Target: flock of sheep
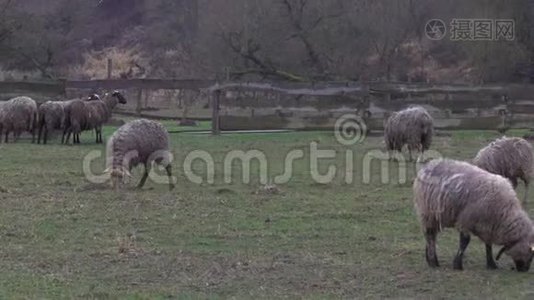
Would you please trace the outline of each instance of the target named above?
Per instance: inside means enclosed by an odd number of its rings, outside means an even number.
[[[45,145],[52,130],[62,130],[62,143],[68,143],[72,134],[74,144],[80,144],[80,132],[95,130],[96,138],[96,143],[103,143],[102,134],[102,126],[112,117],[112,110],[119,104],[126,104],[127,100],[119,91],[114,92],[105,94],[101,97],[97,94],[90,95],[87,99],[75,99],[64,101],[48,101],[38,106],[35,100],[25,96],[17,97],[7,101],[0,101],[0,143],[5,133],[4,142],[8,143],[10,134],[14,135],[12,141],[16,142],[23,132],[29,132],[32,136],[32,143],[35,143],[37,133],[37,144],[42,140]],[[170,189],[173,189],[168,132],[162,124],[154,121],[143,119],[138,119],[121,126],[112,136],[107,144],[110,150],[108,159],[109,165],[106,171],[112,178],[113,185],[117,188],[130,173],[131,169],[140,164],[144,165],[145,171],[138,188],[143,186],[148,176],[152,162],[164,165],[169,178]]]
[[[110,94],[106,93],[102,100],[96,93],[84,100],[80,99],[75,99],[64,101],[48,101],[38,106],[37,102],[29,97],[23,96],[14,98],[8,101],[0,102],[0,138],[5,132],[5,137],[4,142],[8,143],[10,133],[13,133],[13,141],[17,141],[21,134],[27,131],[32,135],[32,143],[35,143],[35,136],[38,130],[38,144],[43,137],[43,144],[47,143],[49,132],[53,130],[63,130],[62,143],[68,143],[72,133],[73,137],[73,143],[79,143],[79,134],[83,131],[95,129],[97,143],[103,143],[101,133],[103,124],[110,119],[112,110],[118,103],[125,104],[127,100],[117,91]]]
[[[443,228],[454,227],[460,231],[459,250],[453,262],[454,269],[463,269],[463,256],[472,234],[480,238],[486,245],[487,267],[493,269],[497,267],[493,257],[492,244],[503,246],[496,257],[497,261],[504,252],[514,260],[517,271],[528,271],[534,256],[534,225],[522,206],[514,190],[520,178],[525,184],[526,190],[523,202],[527,201],[529,181],[534,174],[534,157],[532,145],[524,139],[502,137],[479,151],[475,158],[469,163],[448,159],[439,159],[428,162],[419,171],[413,185],[415,207],[426,238],[426,261],[432,267],[439,266],[436,250],[436,236]],[[49,101],[39,106],[30,97],[19,97],[0,103],[0,139],[5,131],[5,142],[9,141],[9,134],[13,132],[13,140],[17,140],[23,131],[31,132],[33,143],[38,130],[38,143],[47,143],[49,131],[61,129],[63,133],[62,143],[69,143],[71,133],[75,144],[80,142],[79,136],[82,131],[95,130],[97,143],[102,143],[102,125],[108,121],[115,106],[126,101],[122,94],[116,91],[102,96],[95,94],[84,100],[76,99],[65,101]],[[131,169],[140,163],[145,166],[145,172],[137,187],[142,187],[147,179],[152,162],[164,165],[168,176],[170,189],[174,189],[169,153],[169,134],[163,125],[152,120],[140,119],[125,124],[113,134],[108,143],[109,166],[106,171],[110,174],[114,186],[118,187],[124,178],[130,176]],[[386,122],[384,135],[387,151],[400,153],[406,145],[412,160],[412,151],[425,152],[431,145],[433,133],[433,119],[424,108],[418,106],[406,109],[390,116]]]
[[[513,259],[517,271],[524,272],[529,270],[534,254],[534,224],[523,207],[515,191],[519,178],[524,182],[526,191],[523,200],[525,204],[528,196],[528,186],[534,172],[534,159],[533,148],[528,141],[521,138],[501,137],[480,150],[472,162],[465,162],[449,159],[437,159],[426,163],[419,171],[413,185],[415,209],[420,220],[426,241],[426,261],[430,267],[439,267],[436,249],[436,236],[444,228],[455,228],[460,232],[459,249],[453,261],[453,269],[463,270],[463,255],[470,241],[471,233],[481,239],[486,244],[486,264],[489,269],[498,268],[493,257],[492,244],[503,246],[496,256],[497,261],[504,252]],[[412,107],[391,115],[385,125],[385,140],[388,151],[400,151],[406,145],[411,154],[414,149],[423,152],[430,147],[433,133],[433,120],[423,107]]]

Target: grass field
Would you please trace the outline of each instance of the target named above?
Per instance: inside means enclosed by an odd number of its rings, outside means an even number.
[[[24,140],[17,144],[1,144],[0,152],[0,299],[119,298],[137,299],[170,298],[188,299],[207,298],[267,299],[280,298],[533,298],[532,273],[521,274],[511,270],[513,263],[506,255],[501,258],[499,271],[485,270],[484,245],[475,238],[467,249],[463,272],[452,271],[452,261],[457,245],[457,233],[450,229],[438,237],[438,254],[443,267],[435,270],[428,268],[424,259],[424,240],[413,210],[411,186],[414,170],[410,169],[407,183],[399,184],[393,175],[390,184],[381,184],[378,162],[374,166],[370,184],[363,184],[362,163],[365,152],[383,148],[379,137],[368,137],[364,143],[348,147],[337,143],[332,132],[303,132],[253,135],[224,135],[216,137],[186,133],[172,133],[175,175],[178,181],[176,190],[169,192],[167,186],[148,181],[142,192],[133,188],[140,178],[141,170],[137,169],[129,186],[121,193],[114,193],[108,186],[88,182],[82,171],[82,159],[88,152],[105,148],[94,144],[92,133],[83,133],[81,146],[33,145]],[[278,185],[275,193],[266,191],[255,174],[249,184],[239,183],[239,167],[235,165],[234,183],[226,184],[223,179],[223,159],[229,150],[261,150],[268,156],[270,177],[281,174],[286,153],[295,149],[304,150],[305,158],[294,162],[293,175],[288,184]],[[445,156],[468,160],[484,145],[498,134],[490,132],[453,132],[451,137],[436,137],[433,147]],[[193,184],[187,180],[182,167],[185,155],[193,150],[205,150],[215,158],[215,184]],[[323,160],[318,169],[325,174],[328,164],[336,164],[338,177],[330,184],[318,184],[310,177],[309,146],[312,141],[318,143],[320,149],[337,150],[337,159]],[[354,183],[345,184],[345,154],[348,149],[354,151]],[[104,170],[103,159],[93,163],[94,171]],[[199,175],[206,172],[202,164],[197,162],[193,168]],[[108,137],[115,128],[108,127],[105,132]],[[522,135],[522,132],[512,132],[508,135]]]

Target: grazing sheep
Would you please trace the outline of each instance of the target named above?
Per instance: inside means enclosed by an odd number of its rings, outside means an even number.
[[[38,145],[41,141],[41,137],[43,137],[43,144],[47,144],[48,137],[49,131],[62,129],[64,125],[64,116],[65,118],[64,107],[69,103],[66,101],[48,101],[40,105],[39,110],[39,115],[37,127],[38,127]]]
[[[525,191],[523,203],[527,203],[529,183],[534,174],[534,157],[533,148],[529,142],[521,138],[512,138],[502,137],[492,142],[487,146],[480,150],[474,159],[473,164],[491,173],[497,174],[507,178],[510,180],[514,188],[517,188],[519,178],[525,183]]]
[[[96,143],[102,143],[102,127],[104,123],[108,121],[111,116],[113,110],[117,104],[126,104],[127,102],[123,95],[120,92],[116,91],[110,94],[106,94],[101,101],[99,95],[91,95],[86,101],[78,100],[74,101],[66,107],[65,114],[65,127],[63,136],[66,137],[66,143],[68,143],[71,132],[73,135],[73,143],[80,143],[79,138],[79,134],[83,131],[95,129],[96,133]]]
[[[142,188],[148,176],[152,162],[160,164],[166,164],[165,167],[169,180],[169,184],[171,191],[174,187],[171,170],[169,146],[169,134],[163,125],[157,122],[145,119],[139,119],[128,123],[119,128],[111,137],[108,144],[108,161],[109,167],[107,171],[111,173],[114,188],[118,188],[120,180],[126,176],[130,176],[131,169],[139,164],[143,164],[145,168],[144,174],[137,188]]]
[[[497,256],[497,261],[503,252],[510,256],[514,260],[517,271],[528,271],[534,254],[534,225],[527,213],[523,210],[515,192],[508,180],[498,175],[490,173],[466,162],[443,159],[438,159],[430,162],[421,168],[413,185],[415,207],[426,238],[426,260],[430,267],[439,267],[436,249],[436,236],[444,228],[456,227],[460,233],[460,239],[458,252],[453,262],[454,269],[463,269],[463,255],[470,241],[470,234],[477,236],[486,244],[486,259],[487,267],[491,269],[497,268],[492,252],[492,244],[503,245]]]
[[[37,103],[32,99],[26,96],[22,96],[11,99],[2,105],[2,126],[1,131],[5,130],[5,142],[8,143],[8,137],[10,132],[13,132],[14,137],[14,141],[18,140],[22,132],[27,131],[32,134],[32,143],[35,143],[35,131],[36,127],[38,110],[37,107]],[[2,133],[0,130],[0,137]]]
[[[433,131],[433,120],[429,113],[424,108],[419,106],[414,106],[392,114],[385,123],[384,136],[385,141],[388,152],[396,151],[401,152],[404,145],[408,145],[409,157],[412,161],[412,150],[418,150],[422,152],[429,149],[432,141]]]

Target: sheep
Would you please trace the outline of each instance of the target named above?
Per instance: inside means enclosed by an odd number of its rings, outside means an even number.
[[[80,143],[79,139],[79,135],[81,131],[96,129],[96,143],[102,143],[102,127],[104,123],[108,121],[111,116],[113,108],[118,104],[126,104],[127,102],[123,95],[119,91],[114,91],[113,93],[105,95],[104,99],[100,100],[100,96],[96,95],[91,96],[85,101],[79,100],[75,101],[66,107],[65,127],[63,137],[66,135],[66,142],[68,143],[71,132],[73,135],[73,139],[74,143]],[[92,96],[96,96],[94,100]]]
[[[54,130],[63,129],[64,125],[65,111],[64,113],[65,106],[70,102],[66,101],[48,101],[40,105],[39,110],[39,117],[37,126],[38,128],[38,138],[37,143],[40,144],[42,135],[43,137],[43,144],[47,144],[49,130]]]
[[[29,131],[32,135],[32,143],[35,143],[35,131],[37,120],[38,109],[37,108],[37,103],[32,99],[25,96],[21,96],[9,100],[2,105],[2,126],[0,129],[0,136],[2,135],[2,131],[5,130],[5,142],[8,143],[8,137],[10,132],[13,132],[14,136],[14,141],[17,141],[23,131]]]
[[[0,101],[0,144],[2,140],[3,126],[4,128],[5,111],[5,107],[6,107],[8,102],[6,101]]]
[[[48,101],[42,104],[39,108],[38,133],[38,144],[41,140],[41,136],[43,136],[43,143],[46,144],[48,137],[48,131],[53,130],[64,129],[65,119],[65,108],[69,105],[75,100],[80,100],[83,98],[77,98],[69,100],[61,101]],[[92,94],[87,97],[87,100],[93,100],[100,99],[97,94]]]
[[[108,151],[107,155],[108,167],[106,171],[111,174],[113,187],[118,190],[119,182],[126,176],[130,176],[130,170],[139,164],[143,164],[145,169],[143,176],[137,187],[142,188],[148,176],[152,162],[164,165],[169,179],[169,186],[171,191],[174,187],[170,160],[171,160],[169,148],[169,135],[166,129],[161,123],[145,119],[139,119],[127,123],[116,130],[109,140],[107,147]]]
[[[503,137],[494,141],[479,151],[473,160],[473,164],[491,173],[497,174],[509,179],[515,189],[518,184],[518,179],[521,179],[525,185],[525,191],[523,203],[526,203],[528,196],[528,190],[530,181],[534,174],[534,157],[533,148],[529,142],[524,139],[515,137],[511,138]]]
[[[79,99],[76,99],[71,101],[64,106],[64,123],[62,139],[61,143],[69,143],[70,135],[73,134],[73,144],[80,144],[79,136],[82,130],[82,127],[85,126],[86,120],[86,116],[85,105],[83,101]]]
[[[493,259],[492,244],[503,245],[496,257],[497,261],[504,252],[514,260],[517,271],[524,272],[529,270],[534,253],[534,224],[521,206],[516,194],[509,181],[503,177],[486,171],[466,162],[444,159],[437,159],[429,162],[420,169],[414,182],[413,187],[415,209],[423,229],[426,240],[426,261],[430,267],[439,267],[436,249],[436,236],[444,228],[456,227],[460,233],[459,248],[453,262],[453,269],[463,270],[463,255],[470,241],[470,233],[478,237],[486,244],[486,264],[488,269],[496,269],[497,265]]]
[[[420,150],[422,153],[430,148],[432,142],[433,132],[433,120],[429,113],[422,107],[418,106],[414,106],[401,111],[393,113],[385,122],[384,135],[387,150],[391,154],[392,151],[402,152],[403,145],[408,145],[409,157],[410,161],[413,160],[412,155],[412,150]]]
[[[112,94],[106,93],[103,99],[101,101],[99,96],[95,94],[89,97],[89,101],[85,103],[88,111],[89,111],[86,128],[83,129],[88,130],[95,129],[96,137],[96,143],[103,143],[102,134],[102,128],[103,124],[109,120],[112,115],[112,110],[118,103],[123,104],[127,103],[126,99],[118,91],[114,91]]]

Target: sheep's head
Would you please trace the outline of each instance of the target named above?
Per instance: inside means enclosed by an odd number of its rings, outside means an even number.
[[[116,97],[118,100],[120,104],[126,104],[127,102],[126,98],[118,91],[116,89],[111,95],[112,97]]]
[[[515,264],[517,272],[527,272],[530,268],[534,255],[534,243],[529,239],[525,239],[510,245],[506,245],[501,249],[497,255],[496,259],[499,260],[500,257],[504,252],[512,258]]]
[[[117,167],[115,168],[109,168],[104,171],[106,173],[110,174],[112,186],[115,189],[119,189],[119,188],[122,184],[126,182],[127,178],[132,177],[132,176],[128,169],[126,168],[121,167]]]

